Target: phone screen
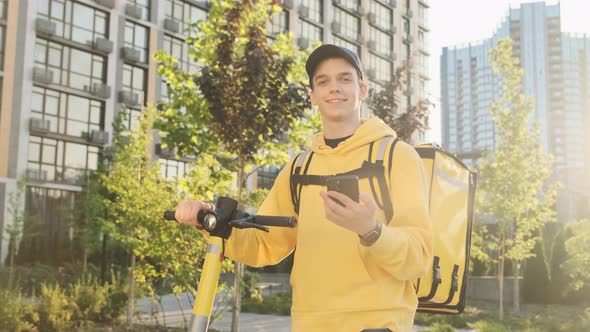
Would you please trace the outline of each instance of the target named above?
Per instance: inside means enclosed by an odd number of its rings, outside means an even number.
[[[326,180],[327,190],[330,191],[335,191],[343,194],[347,196],[357,203],[359,200],[359,196],[358,177],[355,175],[344,175],[340,176],[335,176],[331,177]],[[336,199],[332,199],[342,206],[344,206],[344,204]]]

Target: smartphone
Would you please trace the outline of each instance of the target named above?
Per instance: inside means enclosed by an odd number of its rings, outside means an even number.
[[[347,196],[357,203],[359,202],[359,192],[358,177],[355,175],[342,175],[330,177],[326,180],[327,190],[330,191],[335,191],[343,194]],[[337,199],[331,198],[335,201],[342,206],[345,205]]]

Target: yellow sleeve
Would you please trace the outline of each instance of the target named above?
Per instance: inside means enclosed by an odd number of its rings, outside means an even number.
[[[399,280],[414,280],[421,276],[427,271],[433,255],[433,243],[432,226],[428,208],[428,194],[424,166],[416,151],[409,145],[403,142],[398,142],[395,148],[392,163],[390,189],[390,199],[392,200],[394,215],[390,225],[383,225],[381,236],[372,246],[366,247],[359,244],[361,253],[365,259],[365,266],[370,274],[374,277],[390,275]]]
[[[295,248],[297,237],[297,228],[275,227],[269,227],[270,232],[266,232],[253,229],[233,229],[230,237],[225,242],[225,256],[230,258],[236,261],[250,266],[257,267],[276,264],[288,256]],[[295,216],[294,208],[291,200],[289,179],[290,177],[290,170],[292,162],[289,162],[281,171],[277,177],[273,186],[260,208],[258,209],[257,214],[262,215],[285,216]]]

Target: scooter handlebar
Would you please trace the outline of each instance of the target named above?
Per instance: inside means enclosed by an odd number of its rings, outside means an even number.
[[[248,221],[256,224],[266,226],[285,227],[294,228],[297,224],[297,220],[295,217],[277,216],[257,215]],[[167,220],[176,221],[175,214],[175,210],[167,210],[164,214],[164,219]]]

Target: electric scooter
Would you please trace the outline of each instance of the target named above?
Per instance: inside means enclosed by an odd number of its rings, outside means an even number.
[[[189,327],[189,332],[206,332],[208,328],[214,300],[218,284],[222,263],[224,258],[223,249],[223,240],[228,239],[233,228],[243,229],[252,228],[267,232],[270,232],[267,226],[295,228],[297,222],[295,217],[275,216],[250,215],[244,211],[237,209],[238,201],[227,197],[218,197],[213,211],[200,210],[196,219],[211,236],[209,240],[199,284]],[[169,211],[164,212],[164,219],[169,220],[176,220],[174,211]]]

